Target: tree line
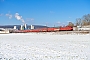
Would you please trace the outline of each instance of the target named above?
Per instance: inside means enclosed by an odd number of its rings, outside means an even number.
[[[90,25],[90,14],[86,14],[88,15],[84,15],[82,18],[78,18],[77,17],[76,22],[75,24],[71,22],[68,23],[68,26],[73,26],[71,27],[76,26],[83,26]]]

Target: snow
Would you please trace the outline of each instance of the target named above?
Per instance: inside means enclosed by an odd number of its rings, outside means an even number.
[[[90,34],[82,35],[70,34],[66,35],[62,35],[50,33],[15,33],[11,34],[0,34],[0,60],[90,60]]]

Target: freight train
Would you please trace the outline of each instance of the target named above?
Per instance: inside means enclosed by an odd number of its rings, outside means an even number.
[[[51,32],[64,31],[73,31],[73,27],[69,26],[64,26],[66,27],[52,27],[40,28],[27,30],[18,30],[12,31],[15,33],[22,33],[35,32]]]

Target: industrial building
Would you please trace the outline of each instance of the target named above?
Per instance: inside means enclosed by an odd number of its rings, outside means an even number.
[[[35,25],[29,25],[25,24],[23,25],[3,25],[1,26],[0,24],[0,31],[1,35],[3,33],[8,33],[15,30],[29,30],[41,28],[46,28],[47,26]]]
[[[24,24],[26,25],[4,25],[0,26],[0,29],[5,29],[9,30],[14,29],[20,30],[31,29],[44,28],[48,26],[35,25],[28,25]]]

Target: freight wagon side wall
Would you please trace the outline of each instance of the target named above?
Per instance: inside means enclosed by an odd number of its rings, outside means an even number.
[[[73,27],[60,27],[60,31],[72,31],[73,29]]]

